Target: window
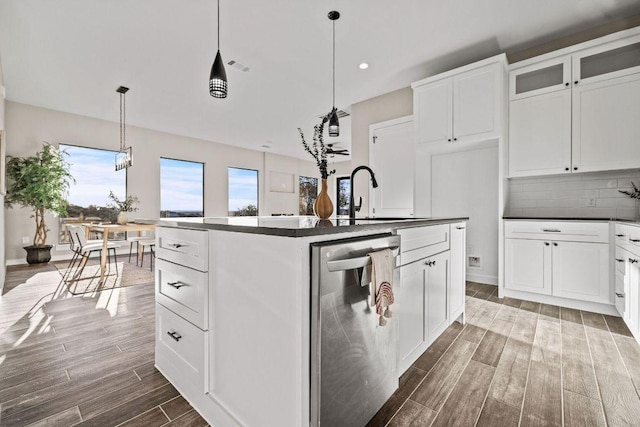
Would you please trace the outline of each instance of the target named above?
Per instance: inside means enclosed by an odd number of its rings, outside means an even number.
[[[60,144],[59,148],[67,152],[70,165],[70,172],[77,183],[71,184],[67,201],[67,217],[60,218],[59,237],[59,243],[68,243],[68,234],[65,229],[67,224],[76,224],[84,222],[115,222],[119,212],[106,207],[109,202],[108,195],[111,190],[120,199],[124,199],[126,195],[126,171],[115,171],[115,159],[116,151],[98,149]],[[116,233],[115,239],[124,237],[124,233]]]
[[[204,192],[204,164],[197,162],[179,160],[164,158],[160,158],[160,177],[161,209],[160,216],[164,218],[171,217],[204,217],[204,200],[203,196]]]
[[[337,215],[349,215],[350,193],[350,177],[340,177],[336,179],[337,195]]]
[[[299,215],[314,215],[314,205],[318,192],[318,178],[299,176]]]
[[[228,216],[254,216],[258,215],[258,171],[254,170],[228,167]]]

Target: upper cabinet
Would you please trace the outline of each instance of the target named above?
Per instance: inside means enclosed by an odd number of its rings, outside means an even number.
[[[640,34],[635,29],[631,35],[628,31],[623,34],[585,43],[562,55],[538,61],[534,59],[513,66],[509,77],[509,176],[514,177],[639,168],[640,164],[640,119],[640,59]]]
[[[413,83],[414,97],[414,116],[417,134],[418,144],[469,142],[491,139],[500,136],[501,132],[503,74],[506,61],[504,54],[492,58]]]

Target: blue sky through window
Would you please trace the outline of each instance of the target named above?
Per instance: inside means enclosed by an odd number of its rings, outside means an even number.
[[[71,184],[68,199],[69,204],[86,207],[91,205],[98,206],[106,206],[109,202],[108,195],[111,190],[119,199],[124,199],[126,191],[126,170],[115,172],[115,151],[65,145],[61,144],[58,146],[69,154],[67,158],[70,164],[70,173],[76,179],[76,184]]]
[[[184,212],[184,211],[199,212],[199,216],[203,216],[204,173],[204,163],[162,158],[161,157],[160,164],[161,211]]]
[[[251,205],[258,207],[258,171],[253,170],[228,167],[229,207],[229,212],[233,212]]]

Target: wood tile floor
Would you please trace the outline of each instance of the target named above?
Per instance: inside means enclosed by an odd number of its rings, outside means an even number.
[[[77,296],[73,296],[63,287],[58,286],[60,275],[52,265],[37,267],[9,267],[3,294],[0,298],[0,426],[7,426],[148,426],[203,426],[207,424],[154,367],[154,284],[150,283]]]
[[[560,426],[640,426],[640,349],[621,318],[507,298],[497,299],[497,287],[467,282],[467,321],[464,327],[456,323],[450,326],[401,378],[400,387],[373,419],[369,426]]]
[[[453,324],[401,378],[401,386],[368,426],[428,426],[432,425],[491,426],[565,425],[596,426],[640,425],[640,346],[632,339],[622,319],[511,299],[497,299],[496,287],[467,283],[467,324]],[[164,426],[205,426],[205,422],[153,366],[154,338],[154,286],[150,283],[74,297],[58,286],[59,276],[54,267],[9,267],[4,293],[0,299],[0,426]]]

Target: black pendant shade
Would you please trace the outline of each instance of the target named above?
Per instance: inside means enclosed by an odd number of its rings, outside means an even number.
[[[224,68],[224,64],[220,52],[220,13],[219,0],[217,2],[217,14],[218,48],[216,56],[211,69],[209,83],[210,95],[215,98],[226,98],[228,86],[226,72]]]
[[[339,122],[338,117],[335,106],[330,113],[328,131],[329,136],[334,137],[338,137],[339,135]]]
[[[226,73],[221,55],[219,50],[218,50],[213,64],[211,69],[209,81],[210,95],[216,98],[227,98],[227,78]]]

